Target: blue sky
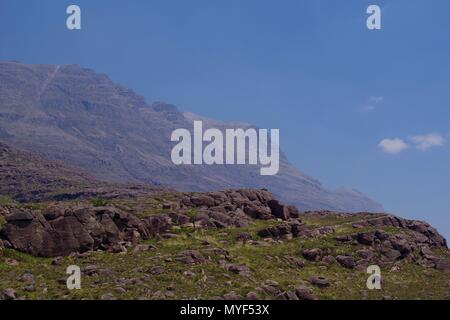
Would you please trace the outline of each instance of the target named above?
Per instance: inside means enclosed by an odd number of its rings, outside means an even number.
[[[354,187],[383,203],[388,211],[407,217],[428,220],[450,239],[450,38],[450,0],[326,0],[245,0],[194,0],[190,1],[158,0],[105,1],[97,0],[51,1],[0,0],[0,60],[18,60],[29,63],[69,64],[74,63],[108,74],[112,79],[133,89],[151,101],[159,100],[176,104],[180,109],[223,120],[242,120],[267,128],[280,128],[282,148],[297,167],[320,180],[328,187]],[[65,26],[66,6],[77,3],[82,9],[82,31],[68,31]],[[369,31],[366,27],[366,9],[370,3],[382,6],[382,31]],[[386,151],[378,146],[385,139],[384,144]],[[384,151],[399,152],[390,155]]]

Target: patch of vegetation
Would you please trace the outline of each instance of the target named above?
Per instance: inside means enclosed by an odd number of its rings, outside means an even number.
[[[9,205],[14,203],[15,202],[11,197],[3,195],[0,195],[0,205]]]
[[[107,206],[109,203],[109,201],[105,199],[100,198],[96,198],[91,200],[91,204],[95,207],[100,207]]]
[[[196,228],[195,221],[198,215],[198,211],[197,208],[194,208],[190,210],[189,209],[188,214],[189,218],[191,219],[192,225],[195,231]]]

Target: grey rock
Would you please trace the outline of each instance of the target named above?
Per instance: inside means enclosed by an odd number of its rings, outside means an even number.
[[[296,289],[296,294],[299,299],[304,300],[317,300],[317,298],[314,293],[312,289],[308,287],[305,286],[301,286]]]
[[[15,290],[11,288],[6,288],[8,289],[5,289],[0,292],[0,296],[5,300],[12,300],[16,299],[16,294]]]
[[[356,264],[356,262],[354,258],[350,256],[344,256],[340,255],[336,257],[336,260],[344,267],[350,269],[354,268]]]
[[[314,276],[309,279],[309,281],[310,283],[322,289],[324,288],[328,288],[330,285],[330,284],[329,280],[324,277],[320,276]]]

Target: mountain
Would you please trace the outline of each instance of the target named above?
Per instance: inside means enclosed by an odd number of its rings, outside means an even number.
[[[124,184],[104,182],[98,180],[86,174],[75,168],[69,167],[58,161],[50,161],[29,152],[18,150],[0,142],[0,194],[5,201],[5,196],[20,202],[31,202],[78,199],[99,198],[105,199],[118,198],[127,198],[145,195],[153,194],[163,189],[144,185]]]
[[[321,209],[350,212],[362,211],[373,212],[382,212],[384,207],[355,190],[328,190],[317,181],[293,167],[282,153],[279,174],[275,176],[260,176],[258,167],[252,166],[175,166],[170,159],[172,144],[170,140],[172,130],[180,128],[192,128],[193,115],[181,114],[174,105],[163,103],[147,104],[143,97],[124,87],[113,83],[107,76],[75,65],[29,65],[16,62],[1,62],[0,67],[0,139],[10,145],[37,153],[47,159],[61,161],[71,166],[80,168],[100,180],[122,183],[142,183],[154,186],[167,186],[183,191],[205,191],[242,188],[266,188],[283,201],[296,205],[303,210]],[[210,121],[206,125],[218,125],[219,121]],[[223,123],[224,127],[236,125]]]

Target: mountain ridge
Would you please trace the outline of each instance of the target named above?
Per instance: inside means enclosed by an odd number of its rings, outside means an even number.
[[[177,167],[170,162],[170,135],[175,128],[192,128],[192,119],[181,113],[175,106],[161,102],[147,104],[144,98],[125,87],[114,83],[105,75],[74,65],[30,65],[14,62],[0,62],[0,139],[11,145],[34,152],[52,160],[59,160],[72,166],[77,167],[102,180],[117,182],[143,183],[158,186],[167,186],[183,191],[206,191],[239,188],[268,188],[283,201],[299,206],[303,210],[321,209],[351,212],[365,211],[372,212],[385,212],[382,206],[360,193],[328,190],[317,181],[294,168],[283,154],[280,158],[280,174],[274,177],[261,177],[258,173],[258,168],[250,166],[189,166]]]

